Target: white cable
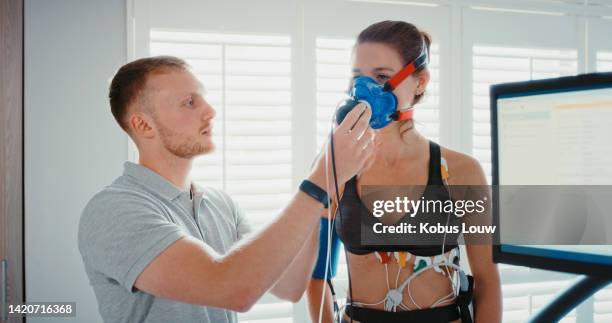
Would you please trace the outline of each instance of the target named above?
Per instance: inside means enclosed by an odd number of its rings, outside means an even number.
[[[384,264],[385,268],[385,273],[387,288],[389,291],[390,287],[388,276],[388,264],[386,263]]]
[[[328,270],[330,266],[331,258],[332,229],[335,222],[335,217],[332,217],[332,206],[328,205],[328,222],[327,234],[327,248],[325,265],[324,274],[324,282],[322,290],[321,300],[319,312],[318,323],[322,323],[323,310],[325,303],[324,304],[327,285],[327,280]],[[325,183],[328,194],[328,196],[332,196],[331,194],[329,176],[329,150],[330,148],[329,141],[333,140],[334,122],[334,118],[337,112],[338,106],[336,106],[336,111],[332,117],[330,131],[329,140],[325,141],[323,153],[325,154],[325,175],[326,183]]]
[[[402,266],[399,264],[398,265],[398,271],[396,276],[395,287],[396,289],[398,286],[399,278],[401,270],[402,270]]]
[[[451,287],[453,290],[448,295],[444,297],[439,299],[431,305],[432,308],[438,306],[442,303],[449,300],[453,300],[456,298],[452,296],[458,296],[458,291],[460,287],[458,283],[459,283],[459,281],[457,275],[459,275],[458,271],[457,270],[453,271],[453,277],[451,280],[450,276],[451,276],[448,265],[444,267],[448,275],[449,279],[451,283]],[[449,255],[450,257],[450,252]]]
[[[354,302],[352,303],[358,306],[373,306],[378,305],[384,302],[387,299],[384,299],[376,303],[366,303],[358,302]]]
[[[430,307],[432,308],[438,306],[446,301],[453,300],[454,298],[454,293],[452,290],[450,293],[434,302]]]
[[[399,304],[399,307],[403,309],[404,310],[408,311],[411,310],[411,309],[402,302],[403,303]]]
[[[422,309],[416,302],[412,296],[412,295],[410,287],[410,283],[407,287],[408,291],[407,289],[408,295],[412,303],[414,304],[416,308],[420,310],[421,309]]]
[[[448,259],[444,256],[445,244],[447,232],[449,230],[444,230],[441,252],[444,258],[446,263],[448,263]],[[458,295],[458,289],[455,288],[454,283],[450,277],[450,274],[448,270],[448,266],[445,266],[446,272],[447,272],[447,276],[451,284],[451,288],[453,288],[453,292]],[[452,203],[452,197],[448,183],[448,182],[445,178],[441,178],[444,186],[447,190],[451,201]],[[450,214],[451,213],[447,212],[447,220],[446,225],[447,229],[450,222]],[[448,168],[447,164],[445,167],[447,174],[448,172]],[[460,253],[460,250],[457,246],[458,250],[457,253]],[[442,161],[442,157],[440,155],[440,162]],[[449,250],[449,255],[447,256],[450,256],[450,252]],[[444,160],[445,162],[446,163],[446,160]]]
[[[328,269],[331,256],[331,223],[328,223],[327,242],[327,248],[325,266],[323,280],[324,281],[322,291],[318,320],[319,323],[322,323],[322,318],[325,299]],[[327,192],[330,192],[329,187],[328,161],[328,141],[326,141],[324,145],[325,163],[325,170],[326,186]],[[328,206],[328,222],[331,218],[331,206]],[[333,140],[331,133],[329,140]]]
[[[402,283],[403,284],[394,290],[401,294],[404,289],[407,288],[408,295],[413,304],[418,308],[416,309],[423,309],[416,302],[413,297],[410,289],[410,285],[411,281],[429,269],[439,266],[440,263],[433,263],[423,268],[419,271],[415,273],[414,272]],[[389,294],[387,293],[383,299],[379,302],[370,304],[366,303],[359,303],[355,302],[354,304],[359,305],[371,306],[378,305],[388,300]],[[401,301],[398,305],[397,305],[393,306],[393,311],[397,310],[397,306],[407,310],[411,309]],[[454,264],[447,264],[447,266],[452,268],[456,270],[461,270],[461,268]],[[437,302],[444,299],[449,297],[449,294],[436,301]],[[388,306],[384,309],[391,309]],[[451,293],[454,294],[454,291]]]
[[[447,301],[451,301],[455,299],[455,296],[453,291],[452,291],[444,297],[440,298],[440,299],[433,303],[431,307],[435,307]]]
[[[407,287],[408,289],[408,295],[410,299],[413,303],[418,309],[422,309],[414,299],[411,292],[410,285],[411,281],[417,277],[428,269],[436,267],[440,264],[438,263],[433,263],[429,265],[428,265],[420,270],[419,272],[413,274],[405,280],[402,284],[398,289],[398,290],[403,291],[403,289]],[[457,270],[461,270],[462,269],[458,266],[454,264],[447,264],[447,266],[451,267]]]
[[[332,217],[331,205],[328,205],[328,217],[327,248],[325,265],[324,276],[324,286],[322,290],[321,301],[319,313],[318,323],[322,323],[322,319],[325,297],[325,293],[327,286],[327,277],[329,265],[331,261],[331,253],[332,231],[333,227],[335,224],[335,216]],[[331,118],[331,123],[329,140],[325,141],[325,145],[323,153],[325,154],[325,168],[326,188],[329,196],[333,196],[330,188],[329,173],[329,157],[330,141],[333,140],[335,119],[338,111],[339,105],[342,102],[346,100],[344,99],[336,103],[336,108]],[[339,204],[339,200],[335,203]],[[334,173],[334,178],[336,175]],[[335,180],[334,183],[335,186]]]

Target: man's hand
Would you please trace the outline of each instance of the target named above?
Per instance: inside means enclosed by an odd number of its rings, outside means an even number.
[[[334,156],[336,167],[336,177],[339,185],[342,185],[366,166],[366,163],[370,158],[374,151],[373,139],[374,135],[373,129],[369,127],[369,122],[371,115],[371,110],[367,105],[360,103],[348,113],[346,117],[341,124],[336,127],[333,132]],[[321,154],[309,179],[322,188],[327,190],[325,178],[331,179],[333,173],[331,144],[329,141],[326,146],[328,148],[326,154]],[[326,176],[326,165],[328,177]]]

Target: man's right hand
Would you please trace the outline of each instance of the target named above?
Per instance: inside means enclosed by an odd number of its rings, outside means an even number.
[[[373,141],[374,135],[373,129],[369,126],[369,122],[371,115],[371,110],[367,105],[360,103],[348,113],[342,123],[335,128],[333,132],[335,168],[338,185],[342,185],[361,170],[362,170],[373,153],[374,149]],[[325,178],[328,178],[329,184],[334,186],[333,179],[333,170],[331,154],[331,144],[328,137],[326,153],[320,155],[319,159],[310,177],[312,181],[330,193]],[[326,177],[326,165],[328,169]]]

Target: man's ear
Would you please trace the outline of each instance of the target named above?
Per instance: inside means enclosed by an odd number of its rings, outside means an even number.
[[[139,138],[152,139],[155,135],[155,129],[152,117],[148,114],[140,111],[136,111],[131,114],[128,118],[128,125],[130,129],[135,136]]]

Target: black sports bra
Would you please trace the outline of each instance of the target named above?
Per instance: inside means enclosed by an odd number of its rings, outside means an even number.
[[[346,183],[343,195],[338,204],[338,208],[343,212],[336,211],[335,228],[340,239],[344,243],[346,250],[354,254],[362,255],[378,251],[405,251],[418,256],[434,256],[442,253],[442,242],[445,241],[444,252],[457,247],[458,234],[447,233],[445,238],[443,234],[436,234],[428,237],[427,241],[436,241],[431,244],[408,245],[397,239],[402,239],[402,235],[395,235],[396,239],[391,239],[387,236],[376,234],[373,230],[373,226],[379,221],[363,203],[357,191],[357,178],[353,177]],[[439,144],[429,141],[429,169],[427,185],[424,190],[422,197],[424,201],[431,200],[442,201],[451,200],[450,194],[443,183],[440,164],[441,160]],[[448,225],[457,225],[459,220],[456,216],[440,213],[427,213],[427,223],[434,224],[439,223],[446,226],[446,221],[450,221]],[[418,225],[425,217],[418,213],[413,219],[408,214],[404,215],[395,225],[402,223],[410,223]],[[362,238],[367,239],[368,244],[362,244]]]

